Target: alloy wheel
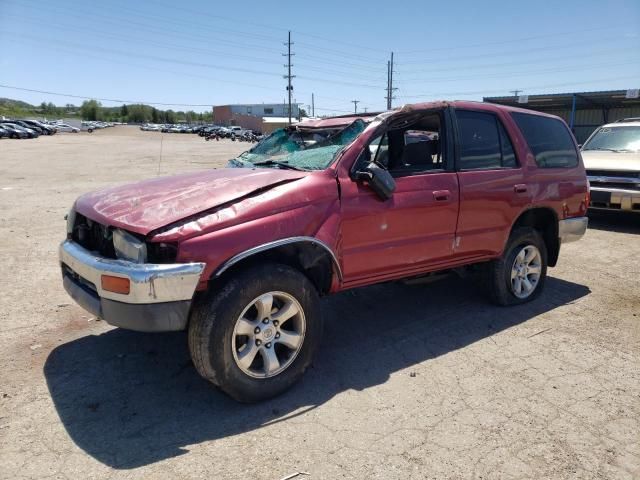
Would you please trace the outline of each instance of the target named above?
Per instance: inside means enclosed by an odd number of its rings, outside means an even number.
[[[253,300],[243,311],[237,320],[234,328],[232,340],[233,356],[237,366],[247,375],[256,378],[271,378],[281,373],[292,364],[303,346],[306,324],[304,312],[300,304],[294,297],[287,293],[278,291],[273,291],[261,295]]]

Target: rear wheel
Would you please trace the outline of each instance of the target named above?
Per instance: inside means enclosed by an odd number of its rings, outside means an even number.
[[[321,339],[322,323],[318,295],[314,286],[304,274],[288,266],[279,264],[267,264],[242,271],[227,280],[220,290],[212,292],[197,302],[193,310],[189,327],[189,347],[194,364],[199,373],[238,401],[245,402],[255,402],[278,395],[294,384],[302,375],[310,363]]]
[[[531,228],[519,228],[512,232],[502,257],[490,263],[487,270],[489,279],[487,283],[490,296],[494,302],[500,305],[511,305],[524,303],[537,297],[543,289],[546,278],[547,266],[547,252],[545,243],[538,231]]]

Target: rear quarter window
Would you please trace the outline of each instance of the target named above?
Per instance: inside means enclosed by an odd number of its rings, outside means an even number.
[[[536,164],[542,168],[570,168],[578,165],[578,154],[570,133],[562,121],[552,118],[522,113],[510,113],[526,140],[535,158]]]

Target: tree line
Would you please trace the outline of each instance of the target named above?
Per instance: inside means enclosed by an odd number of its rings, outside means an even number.
[[[212,122],[212,112],[198,113],[194,111],[185,111],[163,110],[144,104],[124,104],[118,107],[106,107],[96,100],[86,100],[79,106],[72,104],[67,104],[63,106],[57,106],[50,102],[43,102],[38,106],[31,105],[23,102],[0,98],[0,114],[9,117],[23,117],[34,116],[52,118],[81,118],[82,120],[139,123],[181,123]]]

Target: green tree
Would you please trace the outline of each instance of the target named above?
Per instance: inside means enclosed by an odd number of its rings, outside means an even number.
[[[123,104],[121,108],[120,109],[120,115],[122,118],[126,118],[128,115],[128,108],[126,104]]]
[[[93,100],[89,100],[83,102],[82,106],[80,107],[81,115],[84,120],[88,120],[93,121],[102,119],[102,107],[99,101]]]

